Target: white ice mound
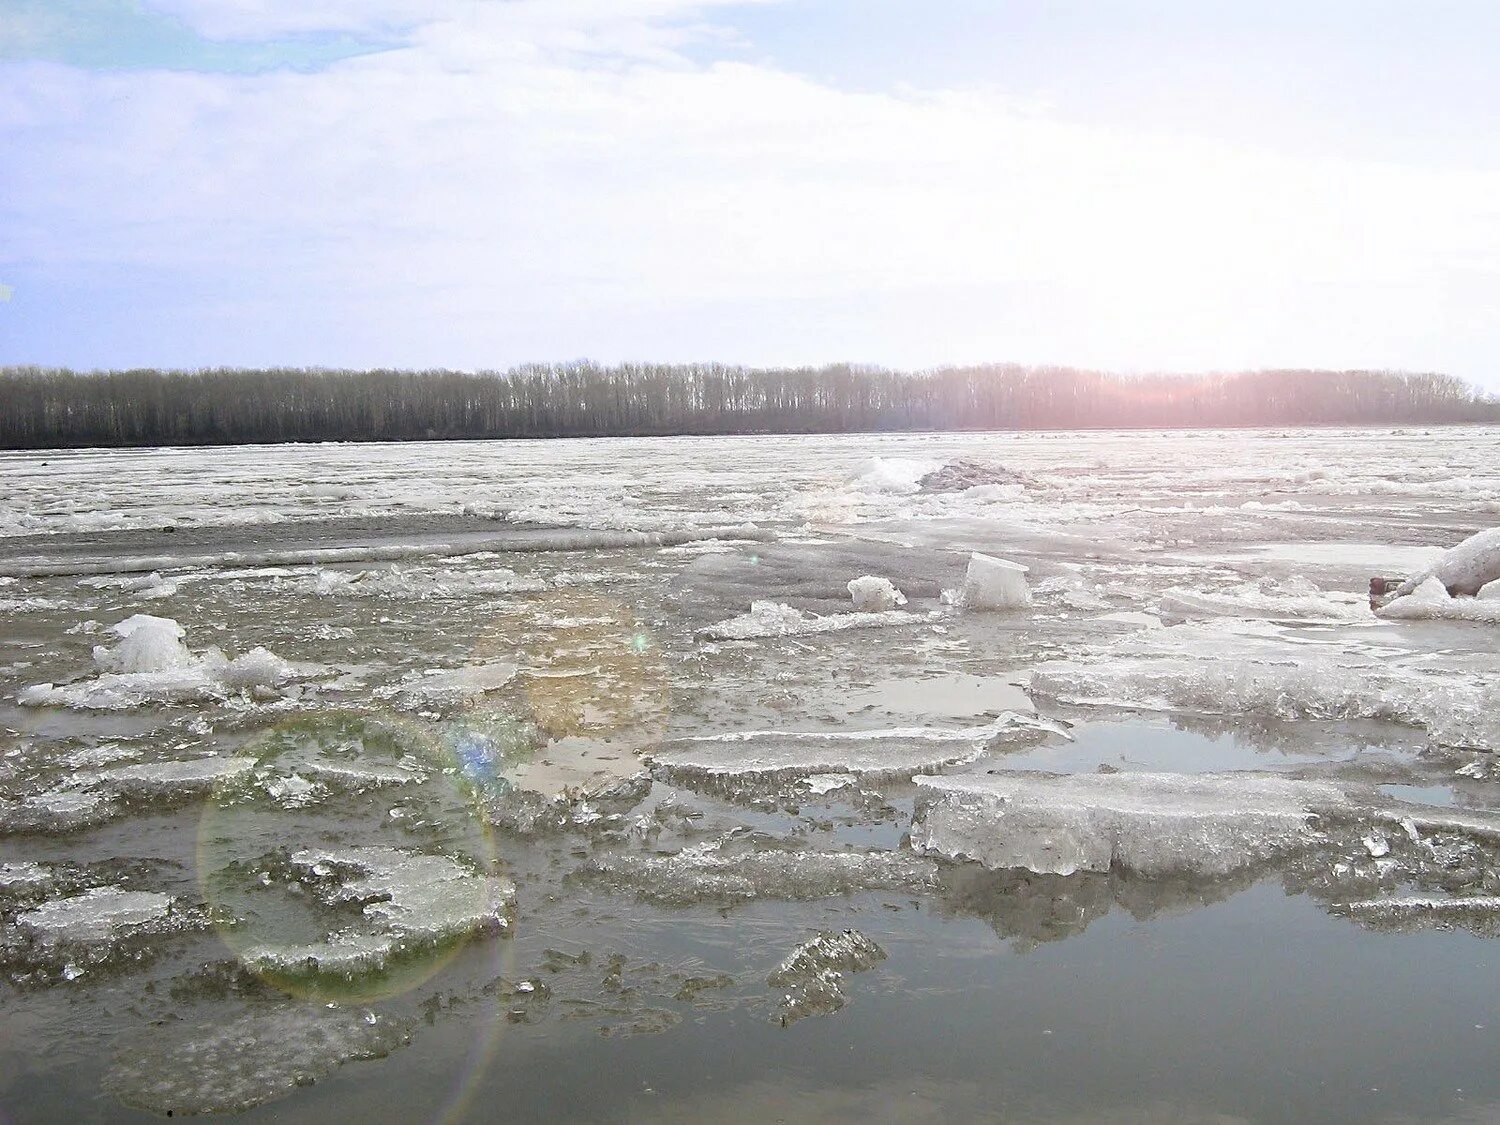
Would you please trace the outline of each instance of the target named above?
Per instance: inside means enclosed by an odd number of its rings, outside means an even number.
[[[863,613],[891,611],[906,604],[907,598],[888,578],[866,575],[851,580],[846,586],[852,599],[855,611]]]
[[[193,702],[276,688],[298,677],[292,665],[259,646],[232,660],[215,647],[195,656],[184,644],[185,630],[173,619],[137,614],[112,627],[121,640],[114,646],[95,646],[92,660],[101,673],[96,677],[60,685],[45,683],[26,688],[16,697],[22,705],[63,707],[87,710],[122,710],[149,703]]]
[[[668,743],[650,755],[654,765],[676,779],[710,778],[725,781],[779,781],[816,775],[840,775],[873,783],[908,779],[913,775],[975,760],[997,740],[1007,735],[1040,732],[1066,735],[1065,728],[1043,719],[1008,711],[988,724],[964,727],[906,727],[869,730],[799,731],[760,730],[692,737]]]
[[[194,659],[182,641],[186,633],[176,620],[143,614],[137,614],[116,624],[112,630],[121,640],[114,649],[97,645],[93,650],[93,661],[101,671],[111,673],[140,674],[164,672],[189,667]]]
[[[1184,775],[1140,773],[1062,775],[1014,773],[917,778],[922,790],[911,831],[912,847],[920,854],[972,860],[992,869],[1024,868],[1039,873],[1067,875],[1080,871],[1106,872],[1113,868],[1149,876],[1181,874],[1221,876],[1309,844],[1312,820],[1322,811],[1342,811],[1349,805],[1341,789],[1330,784],[1255,774]]]
[[[368,1011],[294,1004],[267,1011],[255,1011],[212,1025],[192,1024],[157,1029],[122,1049],[104,1081],[105,1088],[123,1103],[159,1114],[178,1115],[233,1113],[288,1095],[349,1061],[383,1057],[411,1041],[405,1023]]]
[[[1396,598],[1378,610],[1381,617],[1399,620],[1447,620],[1470,621],[1483,624],[1500,624],[1500,599],[1488,597],[1452,597],[1440,579],[1434,576],[1427,578],[1410,593]]]
[[[1012,610],[1028,608],[1033,604],[1026,578],[1029,568],[1014,562],[975,552],[971,554],[965,577],[962,596],[965,608],[985,610]]]
[[[1430,578],[1436,578],[1451,595],[1476,595],[1486,584],[1500,579],[1500,526],[1477,533],[1446,551],[1431,567],[1410,578],[1398,588],[1397,593],[1404,596],[1413,592]]]
[[[867,628],[920,623],[925,617],[898,610],[879,612],[855,612],[823,616],[805,612],[784,604],[767,601],[753,601],[748,613],[699,629],[698,636],[712,640],[739,640],[808,635],[857,628]]]

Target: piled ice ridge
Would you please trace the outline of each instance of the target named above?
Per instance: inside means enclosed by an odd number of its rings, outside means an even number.
[[[829,1014],[842,1008],[847,1001],[843,986],[843,974],[865,971],[887,958],[884,949],[858,931],[848,929],[838,932],[824,931],[796,948],[767,978],[768,985],[785,991],[774,1016],[784,1027],[805,1016]]]
[[[1398,595],[1404,596],[1416,590],[1430,578],[1436,578],[1451,595],[1477,595],[1486,584],[1500,579],[1500,527],[1495,527],[1475,534],[1447,551],[1429,568],[1409,578],[1397,590]]]
[[[853,628],[866,628],[919,623],[926,619],[921,616],[898,610],[843,613],[824,616],[805,612],[784,604],[768,601],[753,601],[749,613],[699,629],[698,635],[709,640],[738,640],[805,635],[840,631]]]
[[[138,614],[116,624],[112,630],[121,640],[113,647],[95,646],[92,659],[100,675],[65,685],[41,684],[24,689],[17,698],[23,705],[98,710],[121,710],[147,703],[183,702],[220,698],[239,692],[268,691],[297,678],[291,665],[260,646],[232,660],[215,647],[196,657],[183,643],[184,631],[174,619]]]
[[[104,1082],[106,1090],[125,1104],[159,1114],[182,1115],[236,1112],[285,1096],[327,1074],[345,1062],[383,1057],[411,1041],[406,1024],[370,1011],[287,1005],[276,1010],[247,1013],[220,1024],[157,1029],[120,1051]]]
[[[644,901],[680,906],[701,903],[729,904],[759,899],[806,901],[870,890],[920,890],[933,884],[933,868],[924,860],[894,852],[829,852],[788,850],[766,841],[765,848],[732,847],[726,839],[685,848],[674,854],[619,853],[593,859],[580,869],[579,876],[624,891],[633,891]]]
[[[1030,569],[1021,564],[976,552],[971,554],[965,577],[962,596],[965,609],[1010,610],[1029,608],[1033,603],[1025,576]]]
[[[713,779],[722,781],[759,782],[783,781],[814,775],[842,775],[872,783],[900,780],[978,758],[998,739],[1008,734],[1066,734],[1065,729],[1050,721],[1007,711],[988,724],[966,727],[907,727],[866,730],[800,731],[761,730],[692,737],[668,743],[651,755],[652,762],[669,777],[680,780]]]
[[[851,580],[847,585],[856,612],[866,613],[891,611],[906,604],[907,600],[904,594],[887,578],[870,575],[865,575]]]
[[[1123,870],[1149,876],[1183,874],[1221,876],[1309,844],[1311,823],[1320,813],[1345,811],[1349,804],[1341,788],[1330,784],[1254,774],[1185,775],[1138,773],[1062,775],[1015,773],[917,778],[922,791],[911,831],[912,846],[918,853],[973,860],[991,868],[1023,868],[1040,873]]]
[[[317,943],[289,945],[258,945],[244,951],[241,958],[250,968],[286,972],[309,971],[350,977],[383,967],[393,956],[485,930],[506,929],[515,899],[515,885],[503,877],[482,875],[460,861],[445,855],[426,855],[388,847],[357,847],[338,850],[301,850],[290,858],[301,884],[326,905],[359,904],[368,928],[330,934]]]
[[[1489,624],[1500,624],[1500,598],[1488,597],[1453,597],[1438,577],[1428,577],[1410,593],[1396,598],[1381,608],[1379,614],[1384,618],[1404,620],[1445,619]]]

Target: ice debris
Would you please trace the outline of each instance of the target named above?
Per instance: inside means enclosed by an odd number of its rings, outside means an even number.
[[[774,1016],[784,1027],[806,1016],[829,1014],[842,1008],[847,1000],[843,987],[843,974],[866,971],[887,958],[880,946],[857,930],[847,929],[839,932],[824,931],[797,947],[767,978],[768,985],[785,991]]]
[[[1027,474],[996,463],[990,463],[967,457],[957,457],[922,476],[917,483],[919,490],[925,493],[957,492],[979,487],[996,486],[1036,486],[1036,480]]]
[[[160,1114],[181,1115],[236,1112],[280,1098],[324,1076],[345,1062],[383,1057],[411,1041],[409,1027],[400,1020],[366,1010],[287,1005],[274,1010],[250,1012],[220,1024],[154,1028],[150,1034],[121,1048],[104,1081],[105,1089],[124,1104]]]
[[[908,599],[888,578],[866,575],[848,581],[847,587],[856,612],[867,613],[891,611],[906,604]]]
[[[741,640],[818,634],[852,629],[914,624],[924,621],[925,617],[899,610],[841,613],[824,616],[799,610],[785,604],[762,600],[753,602],[748,613],[699,629],[697,635],[710,640]]]
[[[976,552],[971,554],[965,577],[962,595],[963,604],[966,609],[993,610],[1012,610],[1028,608],[1033,604],[1025,576],[1030,568],[1014,562]]]
[[[911,846],[919,854],[974,860],[990,868],[1023,868],[1040,873],[1123,870],[1149,876],[1174,874],[1225,875],[1310,843],[1312,821],[1322,812],[1344,811],[1349,804],[1342,790],[1332,784],[1253,774],[1186,775],[1139,773],[1061,775],[1012,773],[917,778],[922,789],[911,831]]]

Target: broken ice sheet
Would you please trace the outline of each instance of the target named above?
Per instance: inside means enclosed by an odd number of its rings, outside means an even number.
[[[104,1080],[104,1089],[124,1104],[160,1114],[181,1115],[237,1112],[283,1097],[329,1073],[346,1062],[382,1058],[410,1042],[409,1026],[403,1021],[371,1011],[289,1004],[267,1011],[253,1011],[220,1023],[190,1024],[154,1029],[121,1046]]]

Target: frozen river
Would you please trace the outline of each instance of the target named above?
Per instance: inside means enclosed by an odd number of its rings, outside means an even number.
[[[1485,1121],[1500,1118],[1500,600],[1416,598],[1371,611],[1368,580],[1418,573],[1463,539],[1500,523],[1500,428],[768,437],[0,453],[0,1121],[99,1120],[218,1111],[265,1119],[987,1120],[1037,1122]],[[1026,565],[1030,607],[985,611],[964,581],[972,551]],[[888,579],[904,598],[856,611],[847,584],[863,575]]]

